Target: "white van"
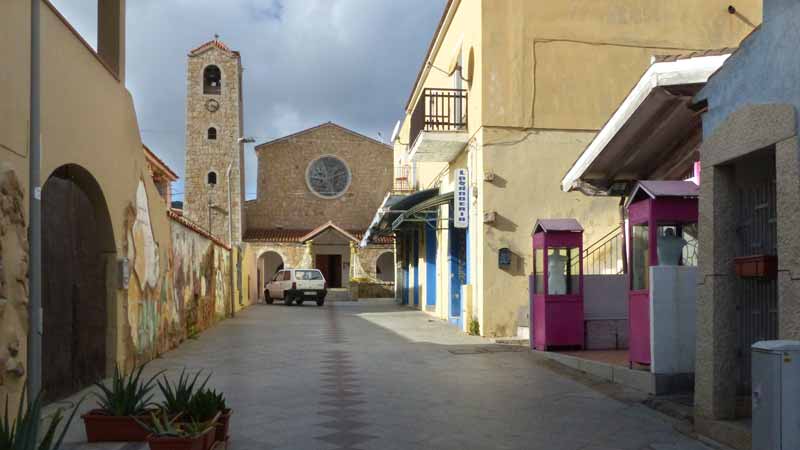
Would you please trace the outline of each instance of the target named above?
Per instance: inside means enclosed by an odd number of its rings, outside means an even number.
[[[290,306],[294,303],[302,305],[305,300],[315,301],[318,306],[323,306],[327,292],[327,283],[321,271],[314,269],[287,269],[278,271],[273,279],[266,284],[264,291],[265,300],[267,304],[272,304],[275,299],[284,300],[285,305]]]

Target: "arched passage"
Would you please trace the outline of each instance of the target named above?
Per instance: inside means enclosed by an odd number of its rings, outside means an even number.
[[[107,277],[110,267],[116,260],[116,249],[111,221],[103,194],[98,183],[90,173],[80,166],[70,164],[57,168],[44,184],[42,196],[42,297],[44,330],[43,339],[43,387],[47,401],[63,398],[105,377],[107,373],[107,361],[113,360],[113,338],[110,334],[109,317],[114,317],[114,288]]]
[[[259,296],[263,295],[263,290],[267,282],[271,280],[276,273],[284,268],[284,261],[280,254],[274,251],[266,251],[259,256],[258,263],[259,292]]]
[[[376,262],[376,276],[380,281],[391,282],[395,282],[395,260],[393,252],[389,251],[384,253],[379,256]]]

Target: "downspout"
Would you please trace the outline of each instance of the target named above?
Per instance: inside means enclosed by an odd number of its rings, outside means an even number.
[[[30,224],[28,237],[30,244],[29,264],[30,301],[29,306],[28,363],[28,401],[32,402],[41,391],[42,379],[42,339],[43,327],[41,258],[42,254],[41,201],[40,171],[41,157],[41,115],[40,58],[41,40],[40,17],[40,0],[31,0],[30,99],[30,125],[29,134],[30,149],[29,172],[29,206]]]
[[[232,212],[231,173],[232,169],[232,161],[228,166],[226,172],[226,176],[228,188],[228,234],[228,242],[230,247],[229,260],[231,283],[229,291],[230,295],[230,316],[235,317],[235,298],[234,291],[236,284],[236,274],[234,270],[234,251],[233,253],[234,244],[232,240],[232,227],[233,223]]]

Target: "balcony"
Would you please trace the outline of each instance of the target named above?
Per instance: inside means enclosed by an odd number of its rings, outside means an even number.
[[[432,89],[428,88],[423,91],[411,116],[410,129],[410,136],[412,144],[410,155],[410,161],[427,162],[450,162],[455,159],[467,143],[469,138],[467,130],[468,122],[467,117],[468,105],[466,89]]]
[[[412,166],[404,165],[395,168],[395,172],[393,188],[392,192],[397,193],[408,193],[414,191],[414,184]]]

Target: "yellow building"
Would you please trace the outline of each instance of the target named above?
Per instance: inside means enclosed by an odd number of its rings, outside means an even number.
[[[487,336],[514,336],[525,325],[529,299],[528,278],[532,270],[531,231],[538,218],[575,218],[585,227],[584,248],[617,230],[621,221],[617,199],[560,192],[560,179],[649,66],[654,56],[736,46],[761,18],[760,0],[739,1],[733,14],[727,1],[659,0],[449,0],[406,105],[406,113],[394,138],[395,189],[379,210],[368,235],[397,234],[398,298],[471,331]],[[467,228],[454,227],[458,204],[457,175],[466,176]]]

